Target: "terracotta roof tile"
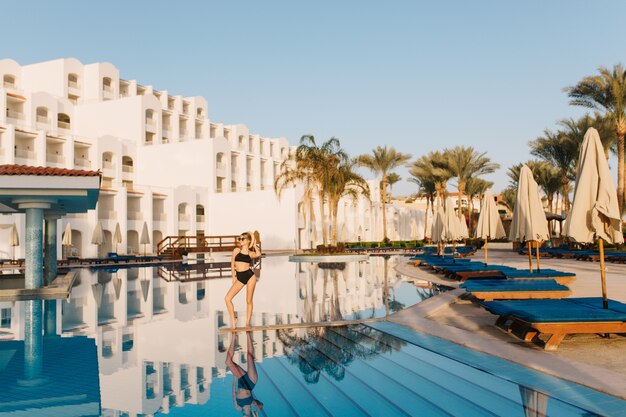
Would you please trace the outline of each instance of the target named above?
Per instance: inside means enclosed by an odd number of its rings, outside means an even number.
[[[22,165],[0,165],[0,175],[23,175],[46,176],[99,176],[102,174],[98,171],[94,171],[71,169]]]

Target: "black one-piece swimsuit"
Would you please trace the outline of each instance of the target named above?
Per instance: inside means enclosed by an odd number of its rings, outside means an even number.
[[[242,284],[246,285],[249,280],[254,274],[253,269],[248,269],[244,271],[236,271],[236,276],[237,280],[241,282]],[[245,262],[251,264],[252,260],[249,254],[244,254],[240,252],[236,254],[235,259],[236,262]]]

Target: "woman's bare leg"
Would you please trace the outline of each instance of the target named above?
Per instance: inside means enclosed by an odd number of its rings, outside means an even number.
[[[244,285],[239,280],[235,280],[224,299],[231,319],[231,328],[234,329],[236,328],[236,320],[234,311],[234,307],[232,301],[235,295],[242,289]]]
[[[231,371],[236,378],[241,378],[244,373],[243,369],[239,365],[233,361],[234,351],[235,346],[238,335],[237,333],[232,333],[231,338],[231,343],[227,352],[226,360],[226,364],[227,368]]]
[[[250,379],[256,385],[258,378],[258,376],[256,371],[254,353],[254,348],[252,340],[251,332],[247,330],[247,372]]]
[[[252,317],[253,303],[253,297],[256,284],[256,275],[250,278],[247,284],[246,296],[247,304],[247,314],[246,327],[250,327],[251,317]]]

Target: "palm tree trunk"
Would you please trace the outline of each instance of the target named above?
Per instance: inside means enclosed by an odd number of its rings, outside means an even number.
[[[424,238],[426,238],[427,234],[428,216],[429,207],[430,201],[429,197],[427,195],[427,205],[425,213],[424,230]]]
[[[618,168],[617,166],[618,180],[617,195],[619,206],[620,216],[623,212],[624,202],[624,189],[625,187],[624,180],[626,176],[624,174],[625,165],[624,158],[624,154],[625,142],[624,135],[618,131],[618,139],[617,143],[618,153]]]
[[[314,222],[313,224],[314,214],[313,200],[311,196],[310,197],[308,203],[309,214],[308,225],[309,237],[309,241],[311,241],[311,234],[310,236],[313,227],[315,227]]]
[[[386,179],[386,175],[383,175],[383,177],[381,183],[381,191],[380,189],[381,195],[382,211],[383,225],[383,241],[387,241],[387,228],[386,207],[385,199]]]
[[[325,222],[324,194],[323,193],[320,189],[319,193],[320,215],[320,220],[322,225],[322,229],[323,245],[327,247],[328,241],[327,230]]]
[[[458,199],[458,216],[460,220],[463,217],[462,208],[462,197],[464,193],[465,186],[464,182],[459,181],[458,184],[458,190],[459,194]]]
[[[331,219],[332,223],[331,234],[331,244],[335,246],[337,245],[337,222],[338,212],[337,214],[338,208],[338,200],[333,199],[330,210],[331,210]]]

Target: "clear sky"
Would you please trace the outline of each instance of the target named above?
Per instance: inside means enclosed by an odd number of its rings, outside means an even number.
[[[598,67],[626,61],[626,1],[420,1],[317,0],[308,2],[288,1],[116,1],[0,1],[3,18],[0,27],[0,58],[12,58],[22,64],[72,56],[86,63],[109,61],[120,69],[121,76],[174,94],[206,96],[211,121],[247,124],[253,133],[274,137],[284,136],[294,145],[303,134],[313,134],[321,141],[335,135],[351,155],[370,152],[375,146],[385,144],[417,157],[431,151],[459,145],[470,145],[486,153],[503,167],[489,178],[498,192],[507,185],[506,168],[530,158],[527,143],[548,128],[555,129],[557,119],[582,116],[585,110],[569,106],[562,88],[596,72]],[[412,184],[403,181],[393,192],[407,194],[416,190]],[[406,169],[399,172],[406,179]]]

